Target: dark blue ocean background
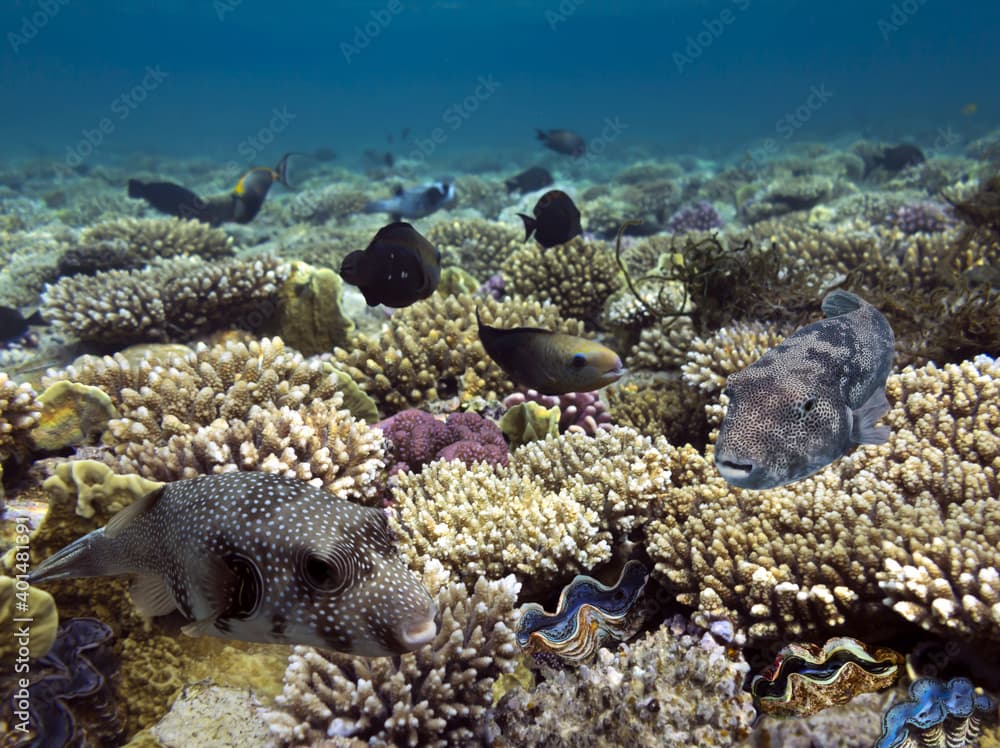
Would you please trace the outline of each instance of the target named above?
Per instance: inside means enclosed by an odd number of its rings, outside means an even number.
[[[1000,77],[1000,3],[990,0],[950,3],[943,0],[850,0],[846,2],[784,2],[769,0],[606,2],[571,0],[540,2],[267,2],[263,0],[167,1],[4,0],[0,20],[4,115],[0,120],[2,157],[41,156],[90,162],[152,154],[267,163],[283,151],[329,147],[349,166],[366,147],[386,147],[387,133],[396,133],[393,147],[403,157],[416,147],[429,164],[446,164],[460,154],[523,159],[538,149],[532,128],[571,127],[592,141],[618,123],[605,148],[609,155],[693,153],[725,158],[772,141],[911,140],[931,149],[975,138],[998,124],[997,81]],[[405,148],[397,143],[402,127],[412,132]]]

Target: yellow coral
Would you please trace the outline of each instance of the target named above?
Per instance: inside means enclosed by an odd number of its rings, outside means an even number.
[[[95,440],[103,431],[109,419],[117,417],[118,413],[107,394],[99,388],[66,381],[59,381],[48,386],[37,399],[42,406],[39,422],[31,432],[31,439],[38,450],[55,451],[71,446],[78,446]]]
[[[54,642],[58,633],[59,615],[53,597],[47,592],[5,575],[0,575],[0,665],[8,672],[12,672],[15,662],[28,663],[29,658],[34,659],[46,654]]]

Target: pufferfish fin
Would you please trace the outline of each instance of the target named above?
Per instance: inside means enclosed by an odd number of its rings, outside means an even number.
[[[854,410],[851,429],[851,439],[854,443],[875,445],[885,443],[889,437],[891,429],[887,426],[877,426],[876,422],[890,410],[890,405],[886,397],[884,387],[879,387],[864,404]]]
[[[148,618],[169,614],[178,608],[176,602],[165,577],[159,574],[143,574],[137,576],[130,588],[130,593],[134,604],[138,612],[143,616]]]
[[[211,636],[218,636],[217,621],[215,617],[201,620],[182,626],[181,629],[182,633],[190,637]]]
[[[836,289],[825,296],[821,304],[821,308],[824,314],[828,318],[843,315],[857,310],[865,303],[861,298],[850,292],[840,289]]]
[[[188,627],[209,627],[226,614],[231,604],[238,579],[224,559],[213,553],[206,553],[190,555],[185,561],[186,578],[190,580],[194,589],[190,591],[191,616],[196,621]]]
[[[133,502],[128,506],[115,514],[103,528],[103,533],[106,538],[114,538],[123,530],[139,517],[152,510],[162,495],[164,487],[160,487]]]

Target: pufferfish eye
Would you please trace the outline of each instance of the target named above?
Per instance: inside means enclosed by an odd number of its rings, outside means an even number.
[[[302,567],[302,574],[304,579],[309,586],[317,590],[327,592],[334,592],[345,586],[347,580],[343,569],[338,566],[335,559],[322,556],[311,552],[305,557]]]
[[[582,368],[587,364],[587,359],[585,355],[581,353],[577,353],[572,356],[571,363],[574,368]]]

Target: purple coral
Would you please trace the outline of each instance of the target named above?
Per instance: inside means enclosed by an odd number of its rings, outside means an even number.
[[[490,297],[498,301],[503,299],[506,295],[504,278],[501,273],[498,272],[491,275],[477,290],[477,294],[484,297]]]
[[[905,234],[910,235],[918,233],[931,233],[943,231],[952,223],[945,206],[931,201],[920,201],[899,206],[885,217],[885,222],[897,228]]]
[[[493,421],[471,412],[450,414],[444,422],[431,414],[417,409],[409,409],[400,412],[378,423],[377,427],[381,429],[393,445],[394,461],[390,469],[390,474],[405,471],[419,472],[424,465],[437,459],[458,460],[468,463],[478,461],[506,465],[509,457],[509,451],[501,430]]]
[[[600,429],[609,429],[611,425],[611,417],[597,392],[571,393],[560,395],[544,395],[533,389],[529,389],[524,392],[516,392],[505,398],[504,405],[509,409],[515,405],[530,401],[535,402],[548,409],[557,404],[560,408],[559,432],[580,432],[593,435]]]
[[[710,202],[702,200],[697,202],[684,205],[671,215],[667,222],[667,226],[673,233],[685,233],[693,231],[707,231],[721,228],[723,224],[722,218]]]

